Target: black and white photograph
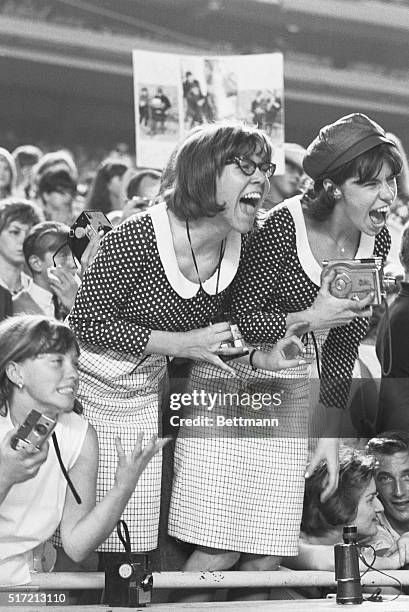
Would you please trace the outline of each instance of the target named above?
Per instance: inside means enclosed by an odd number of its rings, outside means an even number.
[[[0,0],[0,611],[120,612],[130,610],[157,612],[334,612],[342,606],[397,612],[409,607],[409,0],[40,0]]]

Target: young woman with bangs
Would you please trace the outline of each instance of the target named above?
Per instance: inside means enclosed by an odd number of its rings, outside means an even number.
[[[143,433],[137,434],[131,446],[116,437],[115,442],[117,457],[114,484],[100,503],[95,504],[95,488],[98,460],[98,440],[94,429],[83,417],[73,412],[78,384],[78,345],[71,330],[60,322],[40,316],[19,315],[8,319],[0,324],[0,457],[0,586],[24,584],[30,582],[32,569],[44,569],[35,566],[38,552],[59,526],[64,549],[71,558],[78,562],[85,558],[115,527],[144,469],[151,459],[163,447],[163,442],[152,438],[142,451]],[[32,442],[17,447],[13,442],[19,427],[33,410],[56,422],[52,443],[49,439],[38,448]]]

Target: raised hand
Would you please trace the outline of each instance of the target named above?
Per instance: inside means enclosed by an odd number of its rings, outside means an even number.
[[[72,273],[61,267],[57,267],[53,268],[49,268],[50,272],[48,277],[51,291],[58,297],[61,303],[67,311],[70,311],[74,304],[77,291],[78,291],[78,287],[79,279],[77,283],[75,276]]]
[[[320,497],[321,502],[325,502],[330,497],[334,494],[338,486],[339,476],[339,439],[335,437],[330,438],[320,438],[310,462],[305,473],[305,478],[308,478],[313,472],[321,461],[324,460],[327,468],[328,476],[324,484],[324,487]]]
[[[141,475],[150,461],[165,445],[169,441],[166,438],[158,440],[157,436],[153,436],[145,447],[142,449],[142,443],[144,436],[144,432],[138,433],[136,444],[134,448],[130,454],[126,454],[123,448],[119,437],[115,437],[115,444],[118,456],[118,464],[115,477],[115,483],[117,487],[126,491],[130,494],[132,494]]]

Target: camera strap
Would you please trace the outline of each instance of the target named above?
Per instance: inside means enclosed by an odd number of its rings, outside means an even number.
[[[60,450],[55,432],[53,432],[52,436],[54,448],[56,453],[57,458],[65,479],[78,505],[79,504],[83,503],[71,480],[66,469],[62,459]]]
[[[303,342],[304,346],[308,346],[309,337],[311,336],[312,341],[314,348],[316,362],[317,368],[318,378],[321,379],[321,367],[318,346],[317,341],[315,335],[313,331],[311,331],[304,333],[300,340]]]
[[[123,545],[126,553],[129,558],[129,562],[132,563],[131,556],[131,544],[129,530],[126,521],[120,518],[117,523],[116,528],[118,537]]]
[[[381,367],[381,372],[382,376],[389,376],[392,370],[393,359],[392,350],[393,350],[392,343],[392,339],[390,323],[389,306],[387,300],[383,298],[383,302],[385,309],[384,316],[378,332],[378,336],[380,340],[379,345],[379,359]],[[385,352],[386,344],[387,343],[389,362],[387,366],[385,366]]]

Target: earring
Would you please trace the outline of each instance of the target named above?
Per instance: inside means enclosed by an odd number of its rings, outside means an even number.
[[[22,382],[18,382],[20,383],[17,383],[17,387],[21,390],[22,390],[24,386]]]
[[[340,199],[341,195],[341,194],[340,190],[336,189],[335,189],[333,193],[334,193],[334,197],[337,199]]]

